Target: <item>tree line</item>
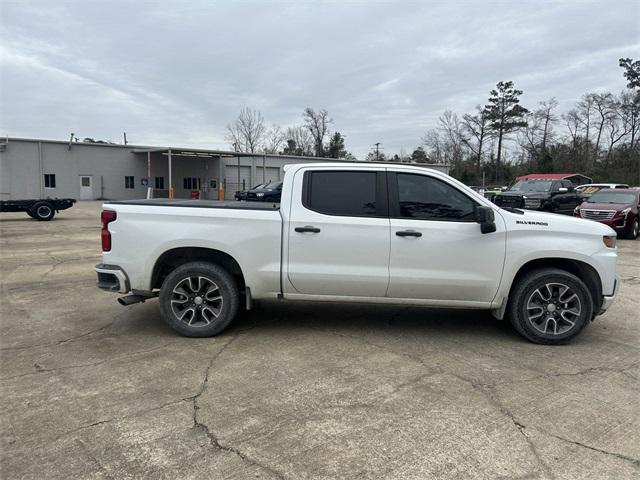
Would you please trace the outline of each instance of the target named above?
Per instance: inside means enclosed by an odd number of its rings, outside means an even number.
[[[332,158],[355,159],[345,148],[345,139],[339,131],[330,131],[333,120],[326,109],[316,110],[307,106],[303,112],[301,125],[288,126],[285,130],[277,124],[266,125],[261,112],[245,107],[240,112],[236,120],[226,126],[227,131],[226,140],[230,142],[235,151],[241,151],[255,153],[275,154]]]
[[[603,92],[587,92],[566,112],[558,113],[559,103],[554,97],[540,102],[534,107],[527,108],[520,103],[523,92],[511,81],[500,81],[490,92],[485,104],[476,106],[473,112],[461,114],[447,110],[439,117],[435,127],[427,130],[411,154],[403,150],[393,155],[375,151],[369,153],[365,160],[449,164],[451,175],[468,184],[506,184],[517,176],[528,173],[581,173],[599,181],[640,184],[640,61],[622,57],[619,62],[628,85],[621,93]],[[346,150],[344,137],[339,131],[332,131],[333,120],[325,109],[316,110],[309,107],[303,111],[301,124],[284,129],[274,124],[267,127],[260,111],[243,108],[235,121],[227,125],[227,140],[239,151],[336,158],[357,159]]]
[[[539,102],[535,108],[528,109],[520,104],[521,91],[511,81],[499,82],[491,92],[485,105],[476,107],[474,112],[460,115],[447,109],[439,118],[436,127],[428,130],[423,137],[421,144],[410,156],[394,156],[393,160],[450,164],[450,174],[468,184],[494,183],[506,184],[517,176],[529,173],[581,173],[599,181],[640,184],[640,147],[638,140],[640,125],[640,61],[622,57],[618,63],[627,82],[626,89],[618,94],[607,92],[586,92],[565,114],[558,113],[559,102],[554,98]]]

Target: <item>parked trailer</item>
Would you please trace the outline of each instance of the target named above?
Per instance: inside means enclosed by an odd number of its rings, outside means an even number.
[[[42,221],[49,221],[61,210],[67,209],[73,206],[77,199],[66,198],[60,199],[56,198],[52,199],[48,198],[46,199],[12,200],[0,201],[0,212],[25,212],[32,218]]]

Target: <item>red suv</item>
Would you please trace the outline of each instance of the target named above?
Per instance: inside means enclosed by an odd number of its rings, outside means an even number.
[[[583,218],[597,221],[606,224],[615,230],[618,234],[622,234],[630,239],[636,239],[639,235],[639,225],[640,189],[604,189],[595,193],[575,208],[574,215]]]

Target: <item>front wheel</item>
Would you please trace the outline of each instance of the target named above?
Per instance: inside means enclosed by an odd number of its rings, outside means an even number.
[[[553,268],[547,268],[533,271],[526,274],[518,280],[511,293],[509,303],[509,310],[510,320],[515,329],[523,336],[534,343],[551,345],[568,343],[574,339],[588,323],[592,317],[593,309],[593,300],[587,287],[578,277],[566,271]]]
[[[165,278],[160,291],[159,300],[162,317],[174,330],[183,335],[190,337],[207,337],[216,335],[223,331],[235,317],[239,307],[239,292],[234,278],[225,270],[217,265],[206,262],[190,262],[175,269]]]

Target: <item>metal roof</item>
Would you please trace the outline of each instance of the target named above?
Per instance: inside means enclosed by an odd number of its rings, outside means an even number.
[[[5,142],[10,143],[11,141],[34,142],[38,142],[69,145],[74,146],[95,146],[100,147],[123,148],[129,149],[132,153],[137,154],[155,153],[166,154],[171,150],[172,156],[179,156],[196,158],[219,157],[252,157],[283,158],[305,162],[314,161],[357,163],[378,164],[398,164],[440,168],[448,168],[449,164],[415,163],[372,161],[350,160],[338,158],[316,157],[301,156],[278,154],[269,154],[245,152],[238,152],[226,150],[184,147],[156,146],[108,143],[74,142],[70,142],[67,140],[54,140],[35,138],[5,137]]]
[[[590,179],[591,178],[583,174],[575,173],[557,173],[537,174],[529,174],[517,177],[516,180],[536,179],[540,179],[559,180],[566,179],[577,176]]]

